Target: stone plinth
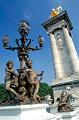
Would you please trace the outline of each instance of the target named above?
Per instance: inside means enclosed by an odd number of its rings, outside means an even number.
[[[52,85],[54,92],[54,99],[56,103],[57,98],[60,97],[62,90],[66,88],[67,87],[71,87],[72,89],[71,90],[73,95],[79,98],[79,74],[75,74],[71,76],[69,76],[69,77],[58,80],[54,80],[52,84]]]
[[[77,109],[76,109],[72,112],[65,112],[59,114],[61,114],[61,118],[58,120],[79,120],[79,108]]]
[[[70,112],[57,112],[57,105],[54,104],[54,105],[49,108],[49,111],[53,114],[60,117],[57,117],[59,118],[55,120],[79,120],[79,108],[78,106],[75,110],[74,108],[74,111]]]
[[[5,119],[10,120],[57,120],[58,116],[54,115],[55,114],[48,113],[46,109],[48,109],[46,108],[50,106],[47,104],[34,104],[32,105],[26,105],[12,106],[0,107],[0,120],[7,120]]]

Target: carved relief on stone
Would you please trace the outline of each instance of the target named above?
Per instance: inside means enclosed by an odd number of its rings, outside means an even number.
[[[62,33],[57,33],[56,36],[56,41],[58,50],[62,50],[63,48],[63,41],[62,37],[64,37],[60,34]]]

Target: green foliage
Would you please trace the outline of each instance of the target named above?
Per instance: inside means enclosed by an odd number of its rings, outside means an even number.
[[[5,100],[6,96],[5,88],[4,84],[0,84],[0,100]]]
[[[15,96],[13,94],[13,93],[10,92],[5,90],[5,86],[2,82],[2,84],[0,84],[0,101],[5,101],[10,99]]]
[[[42,97],[47,96],[45,95],[49,94],[49,85],[46,83],[40,83],[39,93],[38,94]]]
[[[46,83],[40,83],[39,93],[38,91],[39,96],[43,97],[49,94],[50,94],[50,95],[53,100],[52,102],[54,102],[54,97],[52,87],[50,86]]]

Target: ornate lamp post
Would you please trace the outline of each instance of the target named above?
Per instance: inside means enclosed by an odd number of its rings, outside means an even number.
[[[21,38],[20,39],[16,39],[16,45],[18,46],[13,47],[8,45],[9,41],[9,39],[8,35],[6,35],[4,36],[2,41],[3,43],[3,47],[8,50],[13,50],[11,51],[17,50],[20,63],[20,69],[22,69],[25,65],[25,59],[26,61],[28,57],[29,59],[29,52],[32,51],[40,50],[43,46],[43,40],[42,36],[39,35],[38,40],[38,42],[39,46],[34,46],[36,47],[31,46],[32,40],[27,38],[27,36],[29,32],[30,26],[29,28],[29,23],[28,22],[24,20],[25,21],[20,21],[19,25],[18,28],[19,26],[18,30],[21,36]]]

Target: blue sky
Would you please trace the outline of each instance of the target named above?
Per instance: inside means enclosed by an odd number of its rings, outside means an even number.
[[[10,38],[10,45],[15,45],[15,39],[20,37],[17,30],[18,28],[18,24],[20,20],[25,19],[29,21],[31,29],[29,34],[28,37],[34,40],[34,46],[37,42],[37,39],[39,34],[41,34],[44,38],[44,46],[42,50],[34,52],[31,52],[30,57],[33,61],[33,66],[35,70],[39,72],[44,69],[44,73],[43,82],[47,82],[47,83],[51,84],[54,77],[53,63],[51,49],[50,44],[50,40],[48,34],[47,36],[45,29],[40,25],[44,22],[47,21],[50,15],[52,8],[55,8],[61,4],[63,10],[67,10],[69,16],[71,21],[72,21],[73,27],[72,34],[74,42],[75,45],[78,53],[79,54],[79,16],[79,0],[72,0],[74,1],[68,0],[0,0],[0,83],[4,82],[5,66],[6,62],[9,60],[10,60],[14,61],[14,65],[15,69],[19,68],[19,63],[17,55],[17,53],[15,50],[14,52],[5,50],[2,46],[2,42],[1,41],[4,34],[8,34]]]

